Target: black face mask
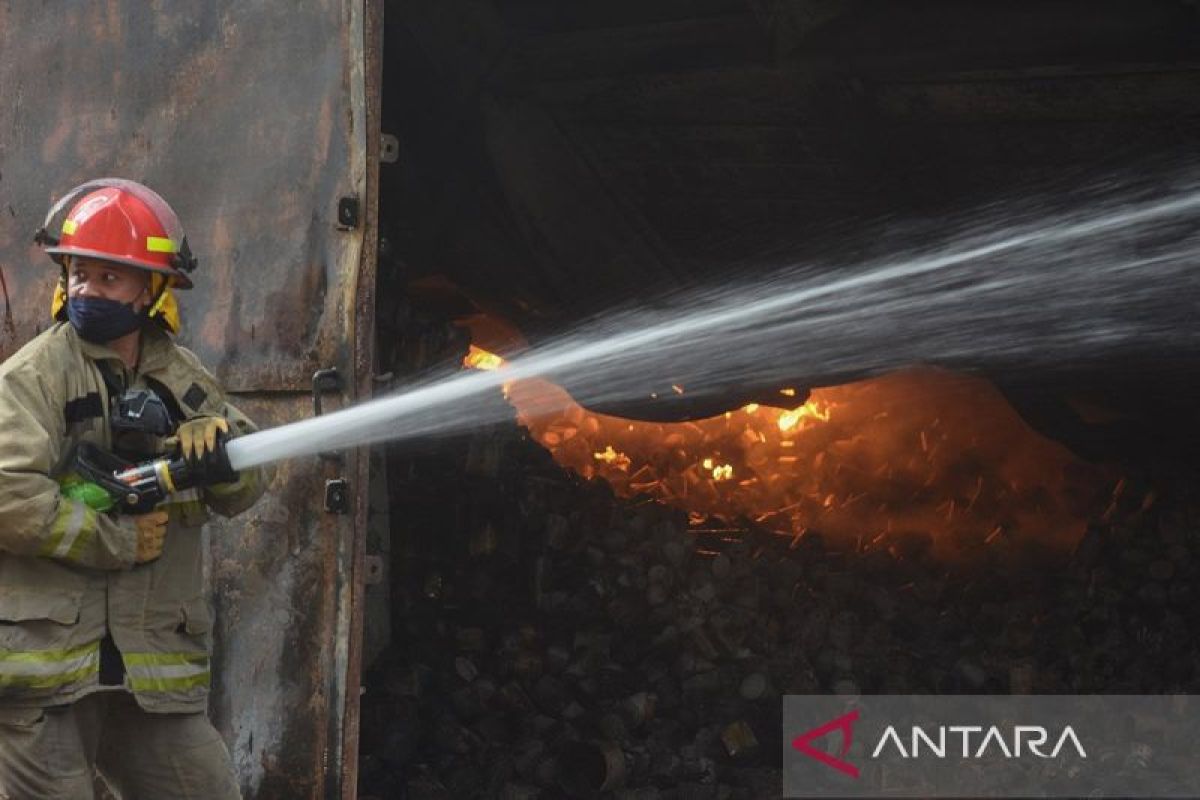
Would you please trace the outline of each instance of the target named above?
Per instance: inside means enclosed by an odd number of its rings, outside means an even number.
[[[102,298],[69,298],[67,309],[70,322],[84,340],[94,343],[105,343],[122,337],[140,328],[146,318],[130,304]]]

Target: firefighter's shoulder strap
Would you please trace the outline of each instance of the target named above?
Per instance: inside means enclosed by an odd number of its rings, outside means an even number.
[[[96,360],[95,362],[104,383],[107,395],[108,403],[107,407],[111,410],[124,392],[124,382],[115,372],[109,363],[105,360]]]
[[[161,398],[168,411],[175,427],[187,418],[174,394],[165,383],[148,376],[141,376],[147,386]],[[109,402],[108,406],[111,415],[125,393],[126,389],[124,382],[115,372],[112,367],[107,361],[102,360],[96,362],[106,388]]]

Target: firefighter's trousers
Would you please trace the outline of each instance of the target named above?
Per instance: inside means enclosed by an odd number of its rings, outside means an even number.
[[[70,705],[36,709],[6,708],[0,703],[0,800],[94,800],[93,772],[98,771],[117,796],[125,800],[239,800],[240,793],[234,777],[229,752],[205,714],[154,714],[143,711],[130,694],[123,691],[96,692]]]

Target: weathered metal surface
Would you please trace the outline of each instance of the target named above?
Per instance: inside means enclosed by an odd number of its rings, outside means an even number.
[[[347,379],[345,393],[325,397],[327,410],[349,403],[369,380],[373,266],[363,240],[374,240],[374,204],[366,178],[377,154],[368,155],[366,101],[364,48],[369,0],[309,0],[265,5],[205,0],[28,4],[0,0],[0,80],[7,101],[0,106],[0,271],[4,320],[0,335],[0,356],[6,356],[48,324],[48,302],[56,271],[30,241],[51,199],[85,179],[109,174],[143,180],[174,204],[201,263],[194,290],[180,295],[185,324],[181,342],[196,351],[258,423],[268,427],[310,415],[309,380],[317,368],[337,367]],[[362,622],[351,607],[360,591],[361,545],[355,532],[365,513],[365,493],[355,491],[349,516],[326,515],[321,508],[325,480],[345,476],[352,488],[364,484],[365,465],[354,453],[341,465],[312,458],[280,465],[267,496],[248,515],[210,525],[214,601],[219,612],[213,716],[231,746],[246,797],[330,797],[353,796],[355,740],[342,734],[348,719],[357,720],[357,638]],[[341,197],[358,197],[363,212],[357,229],[338,229],[337,208]]]
[[[382,64],[384,41],[383,0],[365,0],[356,10],[351,24],[352,106],[355,129],[365,131],[363,152],[357,162],[362,171],[361,184],[363,188],[362,227],[366,234],[361,243],[353,306],[354,319],[353,368],[355,395],[362,400],[371,395],[374,384],[376,340],[375,318],[379,205],[379,174],[382,84]],[[326,796],[352,800],[357,796],[361,681],[363,661],[367,537],[369,508],[370,458],[364,448],[359,450],[348,474],[356,486],[352,536],[342,551],[343,570],[349,578],[340,606],[341,636],[346,648],[343,690],[343,706],[340,716],[340,786],[327,785]]]
[[[0,72],[7,100],[0,111],[0,263],[8,290],[7,325],[0,340],[0,353],[7,354],[46,323],[44,302],[55,274],[30,239],[52,199],[84,179],[111,174],[145,181],[174,204],[200,262],[196,288],[184,297],[185,340],[233,390],[297,389],[315,369],[346,357],[342,273],[358,235],[335,232],[337,199],[360,191],[350,164],[358,132],[350,124],[347,58],[351,1],[319,0],[280,4],[220,2],[110,2],[37,4],[0,2]]]
[[[322,786],[339,765],[330,756],[329,720],[341,683],[334,674],[334,640],[340,599],[334,588],[338,581],[340,541],[345,517],[322,514],[319,508],[323,482],[342,469],[314,457],[278,465],[271,488],[247,518],[210,523],[214,601],[218,619],[213,717],[230,746],[247,797],[330,797]],[[299,394],[290,399],[273,396],[242,397],[239,403],[262,425],[269,426],[307,415],[308,397]]]

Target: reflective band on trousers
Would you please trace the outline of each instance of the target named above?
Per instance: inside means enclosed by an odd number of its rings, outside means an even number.
[[[0,650],[0,687],[17,687],[29,689],[53,689],[83,680],[99,672],[99,642],[77,648],[40,651],[16,651]]]
[[[166,692],[183,690],[210,684],[211,676],[208,657],[204,654],[144,653],[124,653],[123,660],[127,671],[130,688],[136,691],[151,691]]]
[[[51,526],[50,536],[41,549],[40,554],[46,557],[76,561],[95,533],[97,526],[97,512],[81,501],[64,498],[60,503],[55,519]]]

